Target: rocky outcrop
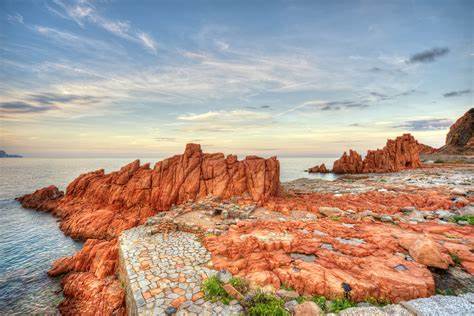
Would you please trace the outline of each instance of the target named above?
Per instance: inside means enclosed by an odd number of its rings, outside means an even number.
[[[323,164],[314,166],[314,167],[308,169],[307,172],[310,173],[328,173],[329,171],[326,167],[324,163]]]
[[[393,140],[388,140],[385,147],[383,149],[369,150],[363,160],[357,152],[351,150],[348,156],[345,152],[340,159],[334,162],[333,168],[332,172],[341,174],[348,173],[365,173],[388,172],[396,172],[400,170],[418,168],[422,166],[419,157],[419,144],[411,134],[405,134]]]
[[[276,221],[242,222],[230,228],[228,232],[219,236],[206,236],[205,245],[212,254],[213,265],[217,269],[227,269],[234,275],[244,277],[261,286],[272,287],[277,289],[283,284],[294,289],[301,295],[321,295],[332,299],[347,296],[356,301],[363,301],[370,297],[395,302],[434,295],[435,283],[428,266],[444,268],[454,264],[449,255],[454,247],[448,248],[443,245],[453,243],[465,256],[462,260],[468,262],[474,262],[474,255],[469,252],[470,246],[465,244],[465,238],[472,236],[474,228],[430,223],[415,225],[400,223],[400,226],[386,223],[357,221],[346,218],[342,218],[336,221],[328,218],[323,218],[313,222],[295,221],[280,222]]]
[[[188,144],[184,153],[158,162],[152,170],[149,164],[140,165],[138,160],[123,167],[118,171],[107,174],[102,169],[81,175],[69,184],[65,196],[54,186],[42,189],[18,199],[24,207],[51,211],[61,218],[61,228],[66,234],[78,239],[114,239],[121,231],[143,223],[145,219],[157,212],[168,210],[171,206],[191,200],[198,200],[210,195],[222,198],[238,197],[261,204],[279,192],[279,161],[274,157],[266,159],[248,155],[243,161],[238,161],[236,156],[230,155],[226,157],[222,154],[203,154],[198,144]]]
[[[104,170],[98,170],[81,175],[69,184],[64,195],[54,186],[41,189],[17,199],[24,207],[48,211],[59,217],[61,222],[60,227],[65,234],[77,239],[87,239],[83,249],[73,256],[57,260],[49,272],[52,276],[69,273],[62,282],[66,299],[59,305],[62,314],[101,315],[120,314],[124,312],[123,293],[115,277],[118,255],[116,238],[124,230],[144,223],[148,217],[162,211],[168,210],[171,206],[191,200],[199,200],[210,195],[221,198],[239,197],[246,200],[261,204],[279,192],[279,161],[274,157],[265,159],[250,155],[240,162],[234,154],[226,157],[222,153],[204,154],[198,144],[187,144],[184,154],[174,156],[159,162],[152,168],[147,164],[141,165],[137,160],[123,167],[118,171],[105,174]]]
[[[438,153],[443,154],[449,154],[453,155],[458,154],[470,155],[474,155],[474,108],[471,108],[451,126],[446,138],[446,144],[438,150]]]
[[[419,143],[418,146],[420,156],[421,155],[427,155],[432,154],[437,152],[437,149],[428,145],[424,145],[426,144]]]

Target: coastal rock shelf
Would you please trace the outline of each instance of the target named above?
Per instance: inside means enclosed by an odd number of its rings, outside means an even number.
[[[159,233],[153,234],[153,228],[146,226],[140,226],[123,232],[119,239],[119,276],[125,287],[126,295],[127,310],[129,315],[163,315],[168,311],[177,311],[177,315],[238,315],[242,309],[239,304],[225,305],[219,302],[213,303],[205,301],[201,286],[202,281],[217,272],[206,267],[210,260],[210,254],[201,244],[196,235],[190,233],[178,231],[167,233]]]

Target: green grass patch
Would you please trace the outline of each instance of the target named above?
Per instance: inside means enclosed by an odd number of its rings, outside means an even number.
[[[372,305],[377,306],[383,306],[388,305],[393,303],[388,299],[379,299],[372,297],[370,297],[366,299],[366,302]]]
[[[234,288],[242,294],[244,294],[248,292],[249,290],[249,284],[247,280],[237,277],[232,277],[229,282]]]
[[[338,312],[348,308],[355,307],[356,305],[356,303],[351,301],[351,300],[344,298],[339,298],[341,299],[336,299],[332,301],[328,309],[327,308],[327,312],[334,313],[338,313]]]
[[[449,288],[444,290],[438,289],[436,289],[436,294],[443,295],[456,296],[456,293],[451,289]]]
[[[287,291],[294,291],[294,289],[290,286],[283,283],[284,284],[281,284],[280,288]]]
[[[249,302],[246,302],[247,308],[247,314],[251,316],[265,316],[269,315],[280,316],[290,316],[289,312],[284,309],[284,301],[278,298],[273,295],[261,292],[258,292],[253,296]]]
[[[211,276],[203,282],[202,289],[205,294],[205,295],[206,300],[213,302],[221,301],[223,303],[227,305],[232,299],[224,289],[222,286],[222,283],[218,280],[217,276]]]
[[[450,253],[450,255],[452,259],[456,265],[461,265],[461,260],[458,255],[454,254],[455,253]]]
[[[327,299],[323,296],[314,296],[310,299],[315,303],[323,310],[327,309],[326,308],[326,305]]]
[[[466,215],[460,216],[459,215],[451,217],[452,220],[457,223],[457,222],[461,221],[465,221],[469,223],[469,225],[474,225],[474,215]]]
[[[330,219],[334,221],[339,221],[341,218],[338,216],[331,216]]]

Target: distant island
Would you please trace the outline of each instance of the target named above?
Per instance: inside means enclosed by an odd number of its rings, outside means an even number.
[[[0,158],[24,158],[20,155],[12,154],[7,154],[4,150],[0,150]]]

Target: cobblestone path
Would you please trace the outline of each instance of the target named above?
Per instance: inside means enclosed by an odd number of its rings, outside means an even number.
[[[210,260],[210,253],[202,246],[197,237],[193,234],[178,231],[167,234],[160,233],[152,235],[150,226],[140,226],[124,232],[120,238],[120,250],[121,278],[126,288],[128,312],[132,315],[165,315],[175,312],[179,315],[226,315],[239,314],[243,308],[238,304],[224,305],[219,302],[213,303],[204,301],[204,294],[201,290],[202,281],[217,272],[205,266]]]

